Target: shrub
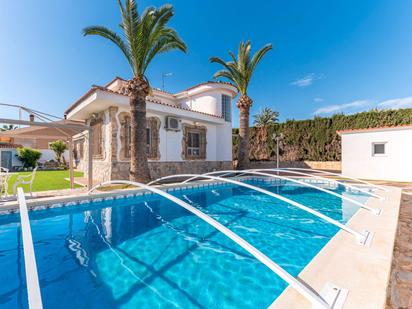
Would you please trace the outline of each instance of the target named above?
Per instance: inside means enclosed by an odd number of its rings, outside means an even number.
[[[39,151],[35,149],[33,149],[29,147],[20,147],[22,148],[17,148],[17,156],[19,160],[23,163],[24,168],[32,168],[36,167],[38,161],[41,157],[42,153]]]
[[[62,164],[62,156],[64,153],[68,148],[66,144],[66,143],[61,140],[57,140],[51,143],[50,144],[50,149],[54,151],[56,160],[59,164]],[[65,166],[65,160],[63,156],[63,162]]]
[[[339,136],[336,132],[338,130],[368,128],[387,126],[394,126],[412,124],[412,109],[387,110],[373,110],[350,115],[337,114],[330,117],[315,117],[309,120],[288,120],[283,123],[271,125],[268,129],[268,139],[263,146],[267,148],[270,160],[276,160],[276,142],[272,137],[274,132],[278,133],[282,132],[284,137],[280,145],[280,156],[283,161],[299,161],[303,160],[316,161],[339,161],[341,158],[341,140]],[[250,131],[250,152],[249,156],[251,160],[260,160],[262,145],[258,145],[259,141],[257,137],[258,132],[257,128],[252,127]],[[236,159],[237,139],[238,129],[233,129],[233,158]]]

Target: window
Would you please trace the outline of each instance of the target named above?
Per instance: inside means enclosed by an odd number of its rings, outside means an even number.
[[[225,120],[226,121],[230,122],[231,120],[231,97],[227,95],[222,95],[222,116]]]
[[[159,157],[158,151],[159,137],[159,132],[160,122],[156,117],[151,117],[147,119],[146,138],[146,151],[148,159],[155,159]],[[122,148],[121,152],[124,160],[130,159],[131,155],[131,121],[130,116],[127,115],[120,118],[121,120],[121,134]]]
[[[102,157],[103,153],[103,141],[102,124],[102,120],[98,120],[92,124],[92,128],[93,150],[93,156],[96,157]]]
[[[201,160],[206,159],[206,127],[201,126],[184,124],[183,126],[182,155],[183,160]]]
[[[373,143],[372,146],[372,155],[375,156],[384,156],[386,153],[386,143],[384,142],[380,143]]]
[[[199,157],[200,155],[200,133],[190,132],[188,133],[187,154],[187,155],[191,157]]]

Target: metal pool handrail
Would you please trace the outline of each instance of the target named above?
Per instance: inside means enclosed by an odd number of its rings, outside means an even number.
[[[34,309],[42,309],[42,301],[39,282],[34,248],[31,231],[30,224],[26,202],[23,189],[18,187],[17,191],[19,207],[22,235],[25,266],[26,280],[27,287],[29,308]]]
[[[162,180],[174,178],[191,177],[211,179],[234,184],[240,186],[256,191],[257,191],[280,200],[318,217],[322,219],[355,236],[357,240],[360,244],[366,244],[369,235],[369,231],[365,235],[361,233],[356,231],[349,227],[311,208],[282,196],[261,188],[248,184],[230,179],[207,175],[197,174],[181,174],[177,175],[174,175],[162,177],[153,181],[149,183],[149,185]]]
[[[225,175],[229,173],[234,174],[238,174],[242,175],[247,174],[270,177],[284,180],[300,184],[335,196],[352,203],[365,209],[370,211],[376,215],[378,215],[381,213],[381,209],[376,209],[368,206],[353,199],[337,193],[330,190],[301,181],[288,177],[259,172],[261,170],[254,169],[252,170],[246,170],[238,171],[234,170],[218,171],[206,173],[201,175],[212,175],[221,173],[225,173]],[[194,179],[189,179],[182,182],[185,183],[189,180],[193,180]],[[267,169],[261,169],[265,171]]]
[[[162,190],[141,183],[123,180],[116,180],[112,181],[103,182],[95,186],[87,192],[90,194],[96,189],[104,185],[117,184],[126,184],[133,185],[152,192],[161,196],[173,202],[187,210],[207,223],[215,228],[240,246],[262,263],[284,280],[306,298],[314,305],[316,305],[322,308],[332,308],[324,299],[301,282],[296,279],[280,266],[274,262],[260,251],[245,240],[217,221],[196,208]]]
[[[312,171],[317,172],[321,172],[325,174],[336,176],[338,176],[359,182],[383,191],[387,192],[390,190],[386,188],[385,187],[373,184],[367,181],[356,178],[351,177],[340,174],[327,171],[319,170],[315,169],[301,168],[280,168],[282,169],[289,170],[289,169],[293,170]]]

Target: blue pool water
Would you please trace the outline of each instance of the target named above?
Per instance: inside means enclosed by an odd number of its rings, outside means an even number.
[[[185,210],[161,197],[148,195],[30,212],[30,217],[44,308],[267,308],[287,286],[282,280],[228,238]],[[248,189],[229,185],[223,185],[210,188],[187,189],[170,193],[197,207],[234,231],[292,274],[297,275],[336,233],[338,229],[305,212],[272,198]],[[27,295],[19,215],[0,215],[0,308],[27,308]],[[344,223],[357,211],[358,207],[316,190],[290,184],[278,185],[268,182],[263,182],[250,182],[316,209]],[[354,193],[344,192],[343,188],[335,188],[335,192],[346,194],[360,201],[366,201],[366,196]]]

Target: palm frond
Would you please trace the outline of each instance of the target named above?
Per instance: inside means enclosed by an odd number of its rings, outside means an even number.
[[[121,17],[120,27],[124,36],[124,40],[119,35],[104,27],[96,26],[86,28],[84,34],[89,35],[93,34],[99,35],[114,42],[122,51],[126,57],[132,69],[134,75],[143,77],[149,65],[156,55],[173,50],[179,50],[186,52],[187,48],[185,44],[174,29],[167,27],[168,23],[174,14],[172,5],[165,5],[157,9],[153,7],[149,7],[144,10],[140,17],[135,0],[118,0]]]
[[[100,36],[109,40],[115,44],[121,50],[129,64],[133,67],[133,61],[132,61],[129,48],[126,43],[122,38],[122,37],[113,31],[105,27],[101,26],[91,26],[83,29],[83,32],[84,36],[93,35]]]
[[[254,115],[254,125],[257,127],[267,127],[270,125],[276,124],[278,121],[279,112],[275,111],[268,107],[266,107],[260,111],[260,113]]]
[[[272,44],[267,44],[255,53],[251,60],[251,70],[254,71],[254,70],[265,54],[272,49]]]
[[[223,70],[216,72],[213,77],[218,78],[222,77],[227,79],[234,83],[239,91],[242,95],[246,95],[248,87],[254,71],[257,65],[263,57],[271,48],[271,44],[266,45],[252,56],[251,58],[250,54],[251,50],[251,45],[250,41],[243,42],[242,40],[239,45],[237,57],[233,52],[229,51],[229,55],[232,61],[226,62],[218,57],[211,57],[210,60],[211,63],[217,63],[223,66]]]
[[[172,29],[168,28],[162,31],[160,35],[155,42],[151,47],[147,54],[142,71],[145,72],[148,66],[156,55],[160,54],[165,53],[172,50],[178,50],[186,52],[187,48],[185,43],[179,37],[176,31]]]

